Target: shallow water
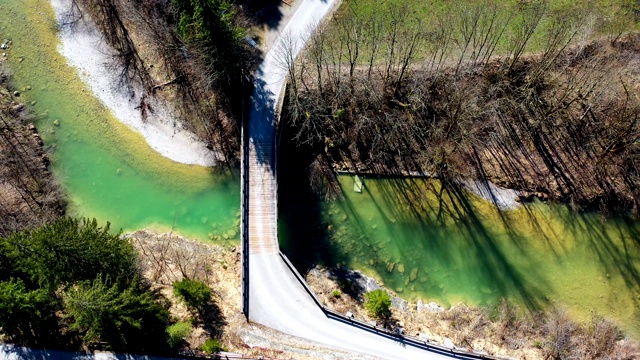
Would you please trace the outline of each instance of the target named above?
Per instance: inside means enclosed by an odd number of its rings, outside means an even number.
[[[239,177],[227,171],[215,171],[209,168],[179,164],[162,157],[148,146],[142,137],[117,121],[91,93],[80,80],[75,69],[67,66],[66,61],[57,51],[56,22],[49,2],[45,0],[0,0],[0,39],[12,39],[12,45],[6,51],[13,87],[21,91],[20,99],[35,116],[35,122],[51,155],[53,170],[69,198],[69,211],[72,215],[98,218],[101,222],[110,221],[115,229],[133,230],[147,227],[160,231],[173,230],[184,235],[198,238],[237,241],[239,212]]]
[[[484,201],[465,195],[443,191],[438,182],[419,180],[366,180],[363,194],[354,193],[352,177],[344,176],[340,179],[346,194],[343,199],[318,205],[318,214],[313,214],[315,206],[303,203],[281,210],[305,218],[299,225],[317,215],[318,219],[303,230],[314,233],[313,237],[293,239],[290,235],[291,217],[281,220],[283,249],[311,247],[317,239],[326,250],[319,258],[330,266],[342,264],[360,269],[378,278],[405,298],[420,298],[448,305],[461,301],[474,305],[491,305],[504,296],[533,310],[555,303],[566,307],[579,318],[587,319],[593,310],[617,321],[633,336],[640,338],[640,225],[622,218],[604,222],[596,215],[575,214],[562,207],[533,204],[512,212],[498,212]],[[111,221],[114,227],[132,230],[144,227],[166,230],[171,228],[184,235],[205,239],[238,241],[239,180],[236,175],[225,172],[212,173],[211,169],[174,163],[151,150],[141,137],[116,121],[90,93],[56,50],[55,21],[47,0],[0,0],[0,38],[11,38],[14,43],[7,52],[14,87],[22,92],[21,99],[36,116],[35,121],[51,153],[53,169],[69,196],[71,214]]]
[[[483,200],[471,195],[443,189],[439,182],[419,179],[364,179],[365,191],[360,194],[353,191],[354,180],[349,176],[340,176],[344,198],[321,204],[319,227],[328,239],[325,246],[331,249],[320,261],[333,265],[343,265],[359,269],[379,279],[405,299],[421,299],[449,305],[459,302],[481,306],[494,305],[502,296],[532,310],[541,309],[553,303],[566,308],[579,319],[588,320],[593,311],[615,320],[633,337],[640,338],[640,223],[622,219],[603,220],[598,215],[573,213],[564,207],[531,204],[514,211],[500,212]],[[300,239],[287,238],[289,223],[282,225],[284,249],[299,246]]]

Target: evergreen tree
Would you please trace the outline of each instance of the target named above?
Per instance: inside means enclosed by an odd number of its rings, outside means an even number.
[[[7,340],[27,345],[56,346],[70,345],[79,337],[87,346],[99,342],[113,349],[135,351],[159,351],[166,343],[165,329],[169,322],[169,314],[160,296],[152,291],[141,281],[142,277],[136,263],[137,255],[131,244],[117,234],[109,233],[109,223],[104,227],[99,227],[96,220],[80,220],[69,218],[61,218],[37,229],[26,230],[0,239],[0,331]]]

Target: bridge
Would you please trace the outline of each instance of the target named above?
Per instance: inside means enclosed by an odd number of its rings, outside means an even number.
[[[276,130],[279,124],[279,113],[286,76],[286,70],[281,61],[282,49],[289,51],[288,57],[295,58],[318,23],[332,11],[335,0],[303,0],[257,71],[248,119],[243,121],[241,179],[242,183],[241,196],[242,284],[243,311],[249,321],[256,322],[285,333],[307,339],[331,348],[337,348],[379,358],[396,359],[443,359],[453,357],[467,359],[489,358],[483,355],[450,349],[416,339],[397,335],[380,328],[348,318],[323,306],[308,287],[303,279],[279,250],[278,237],[277,197],[278,193],[277,174],[277,141]]]

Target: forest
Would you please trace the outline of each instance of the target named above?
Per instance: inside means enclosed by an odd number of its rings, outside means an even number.
[[[382,11],[364,15],[347,7],[345,14],[336,16],[314,35],[303,59],[293,62],[286,58],[287,48],[280,49],[290,79],[285,117],[294,134],[294,142],[315,154],[309,169],[312,184],[329,198],[337,195],[335,169],[367,174],[390,175],[421,174],[440,178],[453,184],[460,179],[486,179],[502,186],[520,191],[523,202],[535,198],[567,203],[578,209],[617,213],[638,212],[640,202],[638,164],[640,130],[637,68],[639,39],[632,29],[639,16],[635,8],[622,9],[634,19],[619,17],[611,19],[593,10],[556,11],[548,1],[523,2],[511,8],[493,0],[451,6],[438,16],[425,21],[405,15],[412,12],[408,6],[390,6]]]

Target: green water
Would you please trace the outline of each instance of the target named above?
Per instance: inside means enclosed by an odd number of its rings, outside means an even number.
[[[640,338],[640,223],[622,219],[604,220],[597,215],[575,214],[563,207],[531,204],[514,211],[500,212],[486,202],[472,195],[444,190],[437,181],[419,180],[383,180],[365,179],[365,191],[360,194],[353,191],[354,180],[349,176],[341,176],[340,181],[345,197],[341,199],[320,204],[319,222],[309,227],[315,234],[325,234],[327,251],[317,261],[360,269],[381,281],[406,299],[433,300],[445,305],[461,302],[479,306],[495,304],[503,296],[531,310],[542,309],[553,303],[566,308],[580,320],[588,320],[592,310],[615,320],[632,336]],[[295,247],[287,236],[291,224],[282,224],[285,248]]]
[[[595,215],[575,214],[562,207],[533,204],[512,212],[498,212],[482,200],[442,190],[437,182],[417,180],[365,180],[365,193],[353,193],[353,180],[349,177],[340,177],[346,196],[336,201],[309,206],[290,182],[280,186],[292,195],[283,203],[284,211],[305,219],[296,224],[312,236],[291,238],[291,216],[281,221],[284,249],[320,248],[320,259],[330,265],[344,264],[376,277],[404,297],[434,300],[447,305],[461,301],[473,305],[490,305],[501,297],[507,297],[528,308],[537,309],[556,303],[566,307],[579,318],[586,319],[593,310],[616,320],[633,336],[640,338],[640,225],[625,219],[603,220]],[[14,43],[8,53],[13,85],[22,92],[21,98],[29,107],[51,153],[54,171],[69,197],[71,213],[111,221],[114,227],[129,230],[148,227],[164,230],[174,228],[177,232],[193,237],[237,240],[239,196],[239,182],[236,175],[200,167],[177,164],[162,157],[149,148],[141,137],[116,121],[89,92],[56,51],[55,22],[47,0],[0,0],[0,37],[13,39]]]
[[[236,243],[238,237],[239,201],[239,177],[229,172],[175,163],[159,155],[148,146],[142,137],[116,121],[113,117],[91,93],[56,50],[58,42],[53,11],[47,0],[0,0],[0,39],[10,39],[14,42],[7,52],[12,86],[22,92],[20,99],[35,116],[34,120],[51,154],[53,169],[68,197],[70,215],[95,217],[102,221],[110,221],[115,229],[133,230],[146,227],[160,231],[173,229],[181,234],[202,239],[229,240]]]

